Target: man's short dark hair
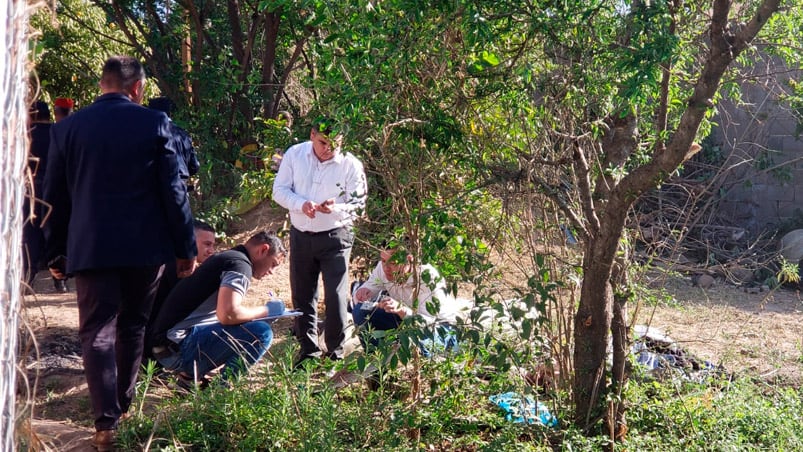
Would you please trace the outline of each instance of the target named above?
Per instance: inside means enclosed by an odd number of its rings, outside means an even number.
[[[319,116],[312,122],[312,129],[314,132],[319,133],[332,138],[345,134],[347,130],[347,124],[337,122],[329,117],[325,116]]]
[[[43,101],[36,101],[31,108],[30,115],[31,120],[36,121],[50,121],[50,111],[47,103]]]
[[[136,58],[128,56],[113,56],[106,60],[102,70],[101,79],[101,85],[119,88],[126,90],[130,89],[136,81],[145,79],[145,72],[143,66]]]
[[[271,250],[270,255],[280,254],[285,255],[287,251],[282,241],[273,231],[260,231],[251,237],[246,243],[246,245],[255,245],[268,244]]]
[[[214,234],[216,233],[215,229],[210,225],[202,221],[196,219],[194,220],[193,221],[193,225],[194,229],[199,230],[210,232]]]

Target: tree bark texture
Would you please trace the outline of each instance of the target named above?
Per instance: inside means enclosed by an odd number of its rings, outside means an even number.
[[[585,429],[600,417],[604,408],[601,403],[607,390],[606,383],[606,359],[608,347],[608,332],[611,326],[613,298],[613,288],[611,284],[612,265],[623,225],[626,209],[611,214],[611,210],[606,209],[606,214],[600,216],[600,228],[587,242],[583,263],[584,275],[579,306],[575,317],[574,332],[574,383],[575,423]]]
[[[613,394],[607,413],[607,422],[609,437],[618,440],[622,439],[628,430],[625,416],[626,406],[623,396],[623,391],[629,378],[628,365],[628,359],[631,342],[630,337],[630,327],[627,322],[627,305],[630,295],[627,268],[627,254],[619,258],[613,270],[612,279],[615,288],[613,298],[613,314],[611,327],[612,339],[612,390]]]

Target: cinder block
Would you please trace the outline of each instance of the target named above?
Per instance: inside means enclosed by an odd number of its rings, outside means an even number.
[[[777,212],[770,216],[783,217],[790,217],[794,216],[795,210],[801,208],[801,203],[795,202],[779,201],[777,204]]]
[[[727,194],[725,200],[732,202],[738,202],[751,201],[754,195],[752,189],[742,186],[738,186],[732,188]]]
[[[772,202],[793,202],[795,198],[794,188],[788,184],[779,182],[776,184],[758,184],[753,186],[754,199],[761,204]]]

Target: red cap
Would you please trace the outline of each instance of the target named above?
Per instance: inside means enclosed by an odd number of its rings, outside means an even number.
[[[56,98],[54,104],[57,108],[58,107],[66,109],[73,109],[74,107],[74,100],[70,98]]]

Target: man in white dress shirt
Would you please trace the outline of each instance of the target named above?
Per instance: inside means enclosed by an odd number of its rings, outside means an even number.
[[[309,141],[292,146],[285,152],[273,185],[273,199],[280,205],[288,209],[292,226],[290,233],[290,275],[293,306],[303,314],[296,319],[295,333],[300,345],[300,352],[295,363],[295,368],[303,368],[304,362],[322,357],[322,351],[318,342],[318,321],[317,308],[319,275],[323,278],[325,312],[324,333],[326,356],[333,360],[342,359],[347,321],[348,269],[350,254],[354,238],[353,223],[362,213],[365,206],[367,186],[362,163],[350,153],[341,150],[343,138],[342,131],[329,119],[318,119],[313,124]]]
[[[453,350],[457,348],[455,328],[457,316],[465,302],[460,302],[448,293],[446,282],[432,265],[427,264],[421,265],[416,269],[413,263],[413,256],[402,250],[393,248],[381,250],[380,261],[366,281],[361,284],[354,294],[355,305],[352,313],[355,326],[361,327],[364,332],[375,330],[385,331],[397,328],[407,316],[419,316],[424,322],[420,322],[425,334],[417,341],[424,356],[430,356],[437,350]],[[360,338],[364,347],[378,345],[380,341],[368,334],[362,334]],[[418,273],[419,284],[417,291],[414,273]]]

